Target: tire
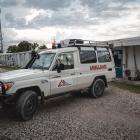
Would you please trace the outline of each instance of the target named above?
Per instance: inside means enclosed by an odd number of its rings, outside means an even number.
[[[105,82],[101,79],[96,79],[98,80],[94,81],[90,89],[90,93],[91,97],[96,98],[97,98],[103,95],[105,88]]]
[[[29,120],[34,116],[32,115],[36,112],[38,104],[38,97],[36,92],[30,90],[30,91],[23,92],[20,96],[17,101],[16,110],[17,115],[20,120],[25,121]]]

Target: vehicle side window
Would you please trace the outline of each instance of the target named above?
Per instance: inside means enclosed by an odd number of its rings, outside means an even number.
[[[74,67],[74,58],[73,53],[62,53],[64,54],[60,54],[58,57],[58,61],[59,59],[60,63],[64,65],[64,69],[62,70],[73,69]]]
[[[110,62],[111,60],[110,52],[109,52],[107,48],[97,48],[98,61],[102,63],[106,62]]]
[[[88,49],[81,49],[80,54],[80,60],[82,64],[89,63],[96,63],[97,61],[95,50],[90,48],[91,49],[86,48]]]

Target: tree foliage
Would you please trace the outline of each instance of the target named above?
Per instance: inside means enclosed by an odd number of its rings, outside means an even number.
[[[7,52],[10,53],[14,53],[18,52],[18,47],[16,45],[12,45],[8,47]]]
[[[17,45],[19,50],[17,51],[19,52],[30,51],[32,48],[32,43],[30,43],[27,41],[23,41],[21,42]]]
[[[31,43],[27,41],[23,41],[21,42],[17,45],[12,45],[8,47],[7,52],[9,53],[13,53],[22,52],[34,50],[36,47],[39,47],[39,44],[35,42],[33,43]],[[46,49],[47,48],[46,45],[42,45],[41,47],[40,45],[40,49]]]
[[[46,45],[42,44],[44,45],[40,46],[40,49],[47,49]]]

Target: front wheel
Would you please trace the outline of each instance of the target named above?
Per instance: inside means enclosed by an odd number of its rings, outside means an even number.
[[[95,81],[94,82],[91,87],[90,91],[90,95],[95,98],[97,98],[103,95],[105,88],[105,83],[102,79],[98,79]]]
[[[38,97],[36,92],[32,91],[27,91],[23,93],[21,93],[21,94],[17,101],[17,107],[16,105],[17,113],[18,117],[22,120],[25,121],[30,120],[33,116],[33,115],[35,112],[37,108],[38,104]]]

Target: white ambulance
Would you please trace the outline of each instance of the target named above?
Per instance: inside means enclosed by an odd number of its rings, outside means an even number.
[[[63,45],[59,45],[59,48],[48,50],[39,53],[34,53],[32,58],[28,64],[24,69],[16,70],[0,74],[0,99],[3,104],[7,104],[12,103],[16,108],[16,112],[20,119],[25,120],[25,121],[31,119],[37,108],[39,100],[44,101],[45,98],[49,98],[61,95],[65,93],[70,93],[80,91],[88,91],[91,97],[97,98],[103,95],[105,88],[108,82],[112,81],[115,77],[115,71],[114,62],[113,58],[112,53],[107,44],[103,45],[96,43],[91,43],[90,41],[85,43],[83,40],[78,40],[74,39],[69,41],[69,43],[65,46],[63,41]]]

